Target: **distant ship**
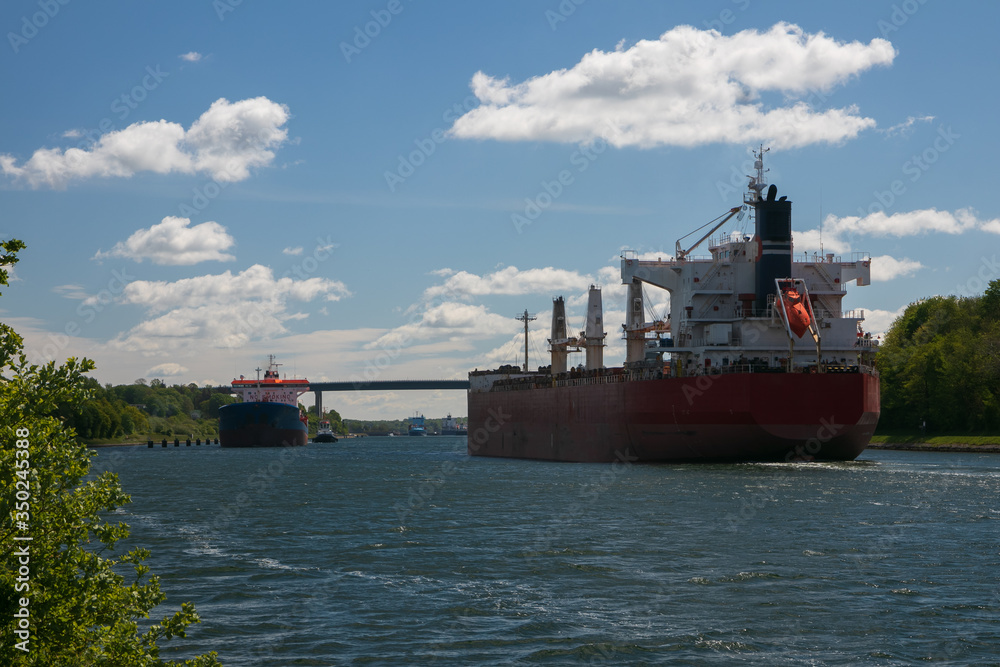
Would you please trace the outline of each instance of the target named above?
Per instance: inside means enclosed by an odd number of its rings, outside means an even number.
[[[298,406],[298,397],[310,389],[307,379],[280,379],[277,368],[281,365],[274,362],[274,356],[270,354],[268,367],[262,380],[260,376],[261,369],[257,369],[258,377],[255,381],[241,377],[232,381],[232,391],[241,395],[241,402],[219,407],[220,422],[219,427],[221,447],[266,447],[303,446],[307,444],[308,432],[307,419]]]
[[[328,420],[320,421],[317,433],[313,439],[314,442],[325,443],[332,443],[339,442],[335,435]]]
[[[702,227],[714,226],[686,250],[678,240],[674,258],[641,259],[634,252],[621,255],[621,279],[627,290],[623,335],[627,346],[624,366],[606,369],[603,362],[604,333],[601,289],[591,285],[585,331],[568,337],[563,297],[554,300],[550,343],[551,365],[531,371],[514,366],[469,373],[469,455],[585,462],[644,461],[738,461],[853,460],[867,447],[880,415],[879,375],[875,367],[876,340],[862,330],[863,311],[842,309],[847,283],[870,284],[870,256],[860,252],[845,261],[831,253],[792,258],[791,203],[765,184],[762,147],[743,203]],[[735,231],[708,241],[709,256],[697,259],[689,253],[735,216],[753,212],[753,230]],[[670,311],[666,318],[648,317],[642,286],[650,285],[669,291]],[[586,365],[568,368],[567,353],[583,349]]]
[[[466,423],[460,424],[451,416],[450,412],[443,421],[441,435],[446,436],[465,436],[468,432]]]
[[[423,415],[416,415],[409,419],[409,425],[408,434],[411,436],[425,436],[426,432]]]

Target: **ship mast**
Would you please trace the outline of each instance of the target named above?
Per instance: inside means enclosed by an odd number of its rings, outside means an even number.
[[[277,371],[277,367],[284,364],[279,364],[274,362],[275,355],[271,354],[268,355],[269,361],[269,366],[268,370],[274,373],[274,377],[278,377]]]
[[[749,192],[743,201],[747,204],[752,204],[761,200],[761,192],[766,185],[763,175],[770,170],[763,168],[763,155],[770,151],[770,147],[765,149],[761,143],[759,149],[752,151],[755,159],[754,164],[754,168],[756,172],[756,176],[747,175],[750,180],[748,187]]]
[[[524,322],[524,372],[528,372],[528,322],[538,319],[534,316],[529,315],[528,311],[526,309],[523,314],[515,318],[516,320]]]
[[[761,144],[759,148],[753,151],[753,169],[757,172],[755,176],[747,175],[751,182],[747,186],[748,191],[743,197],[743,204],[750,204],[750,212],[753,216],[755,224],[757,220],[757,209],[754,204],[765,199],[759,195],[763,189],[767,187],[767,183],[764,179],[764,174],[772,170],[768,169],[764,169],[764,154],[770,152],[771,148],[764,148],[764,144]]]

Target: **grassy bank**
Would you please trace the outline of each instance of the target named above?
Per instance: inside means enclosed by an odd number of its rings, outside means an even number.
[[[906,432],[880,432],[873,436],[871,442],[875,444],[887,445],[924,444],[933,446],[952,445],[961,445],[976,446],[991,445],[1000,446],[1000,434],[985,434],[981,435],[965,434],[942,435],[922,433],[918,431]]]
[[[893,431],[878,433],[873,436],[869,445],[869,449],[884,449],[926,451],[994,453],[1000,453],[1000,435],[992,434],[955,434],[949,435],[927,434],[916,431]]]

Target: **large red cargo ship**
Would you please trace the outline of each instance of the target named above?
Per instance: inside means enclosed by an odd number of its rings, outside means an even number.
[[[870,257],[862,252],[845,261],[831,253],[792,257],[791,204],[771,186],[764,198],[763,149],[759,150],[745,203],[732,209],[689,249],[678,241],[674,258],[646,260],[633,253],[622,254],[621,275],[627,290],[625,336],[626,360],[622,367],[606,368],[603,363],[604,332],[601,289],[591,286],[585,331],[568,337],[563,298],[554,299],[550,365],[533,372],[514,366],[470,373],[468,447],[470,455],[585,462],[854,460],[869,443],[880,414],[879,379],[873,363],[877,342],[862,329],[863,311],[842,311],[847,282],[870,284]],[[696,259],[690,252],[735,217],[740,220],[751,211],[754,233],[731,232],[709,241],[710,256]],[[671,312],[664,318],[647,320],[643,285],[668,290]],[[584,350],[587,363],[568,368],[568,352]]]

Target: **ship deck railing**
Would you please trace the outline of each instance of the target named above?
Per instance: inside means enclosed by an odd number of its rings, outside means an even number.
[[[554,387],[568,387],[615,384],[675,377],[697,377],[705,375],[744,374],[777,374],[788,373],[811,374],[820,372],[825,373],[850,374],[864,373],[877,376],[878,372],[874,366],[862,363],[841,363],[829,362],[822,364],[821,370],[816,364],[796,365],[790,371],[787,367],[787,360],[782,359],[776,366],[763,363],[727,364],[691,371],[687,369],[679,369],[669,364],[627,369],[621,368],[603,369],[596,371],[572,371],[581,375],[555,376],[548,374],[539,374],[499,380],[492,384],[491,390],[500,392],[529,390]]]

